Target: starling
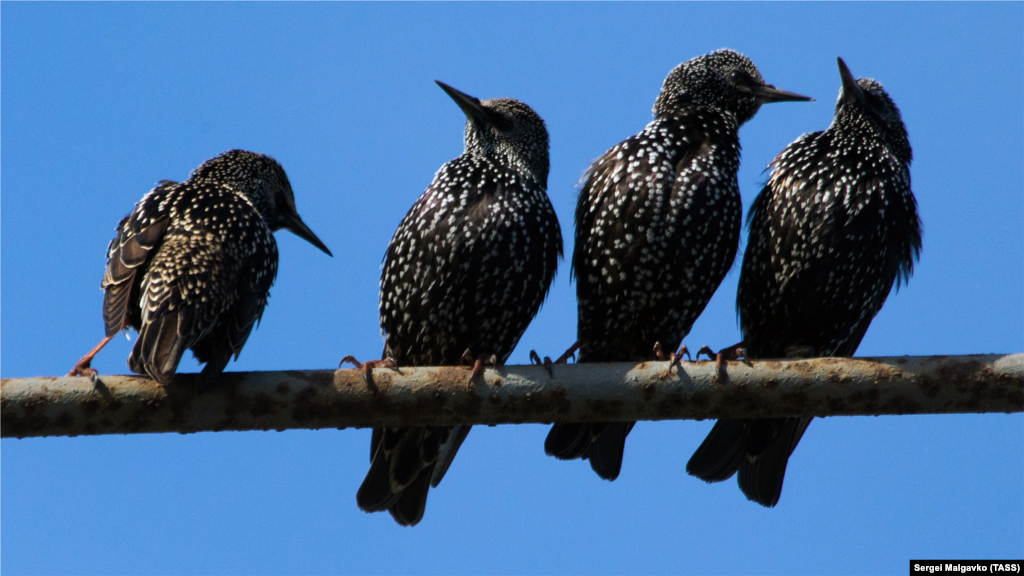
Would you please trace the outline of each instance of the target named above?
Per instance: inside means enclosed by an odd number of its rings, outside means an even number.
[[[383,356],[405,366],[460,365],[464,359],[492,358],[495,365],[505,362],[545,299],[563,249],[559,223],[545,191],[549,169],[548,134],[543,120],[528,105],[513,99],[478,100],[437,81],[467,116],[464,154],[442,166],[431,183],[402,220],[387,249],[381,279],[380,318],[385,340]],[[387,510],[400,525],[416,525],[422,518],[429,488],[437,486],[469,431],[470,426],[377,428],[372,433],[370,469],[356,496],[359,507],[368,513]]]
[[[86,356],[82,358],[69,375],[96,373],[88,366],[97,352],[118,332],[130,326],[140,332],[127,362],[133,373],[146,374],[162,384],[169,384],[186,349],[190,349],[204,366],[197,388],[203,389],[223,370],[232,355],[237,359],[255,323],[260,320],[277,272],[278,254],[273,232],[285,227],[329,255],[329,251],[297,214],[291,185],[281,165],[268,155],[233,149],[201,164],[184,183],[164,181],[144,196],[129,215],[122,219],[108,248],[108,260],[103,280],[106,338]]]
[[[629,362],[651,360],[652,350],[676,350],[734,262],[741,226],[741,205],[737,177],[740,158],[739,129],[765,103],[811,99],[767,85],[750,59],[732,50],[721,50],[686,61],[670,72],[655,103],[653,120],[643,131],[608,150],[589,169],[577,201],[575,247],[572,263],[577,289],[579,362]],[[545,453],[560,459],[588,458],[593,469],[602,478],[613,481],[620,472],[625,439],[634,422],[556,424],[545,441]]]
[[[867,78],[855,80],[842,59],[837,60],[843,84],[829,129],[802,135],[773,160],[771,178],[755,200],[748,217],[749,237],[740,277],[737,306],[747,358],[768,358],[826,356],[851,357],[895,284],[908,281],[921,248],[921,228],[909,175],[912,152],[900,112],[880,83]],[[812,418],[719,420],[686,466],[689,473],[711,483],[726,480],[738,471],[738,485],[749,499],[771,508],[779,501],[788,459]]]

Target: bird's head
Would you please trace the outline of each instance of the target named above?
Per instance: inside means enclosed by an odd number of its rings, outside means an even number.
[[[654,115],[670,114],[681,108],[694,105],[709,107],[732,115],[740,126],[750,120],[757,112],[762,104],[787,101],[814,101],[809,97],[777,89],[764,81],[755,65],[749,58],[733,50],[723,49],[684,62],[670,72],[654,105]]]
[[[514,99],[504,98],[483,100],[470,96],[441,82],[435,82],[452,98],[467,117],[464,140],[466,152],[472,154],[495,155],[529,174],[542,185],[546,185],[549,166],[549,138],[544,121],[529,105]]]
[[[842,84],[836,104],[834,124],[847,124],[857,126],[869,126],[877,131],[902,161],[909,164],[913,158],[907,132],[898,108],[880,83],[870,78],[861,78],[855,79],[842,58],[837,58]]]
[[[288,178],[282,166],[272,157],[258,153],[235,149],[223,153],[205,162],[194,171],[190,179],[194,181],[208,181],[228,186],[236,193],[248,199],[256,208],[273,232],[284,227],[329,255],[330,251],[302,220],[297,211],[293,192]]]

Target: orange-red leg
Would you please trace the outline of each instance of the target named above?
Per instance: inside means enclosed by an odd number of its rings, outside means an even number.
[[[669,360],[669,365],[666,376],[670,376],[672,373],[672,368],[680,365],[681,359],[684,353],[689,361],[693,361],[688,348],[682,343],[679,350],[670,354],[667,359]],[[654,346],[654,355],[659,360],[667,360],[660,342],[656,342]]]
[[[469,348],[463,354],[461,358],[461,363],[467,363],[472,362],[473,366],[471,375],[467,384],[471,387],[476,379],[483,376],[486,365],[490,365],[495,368],[499,366],[497,357],[493,354],[487,359],[482,353],[474,359]]]
[[[86,376],[95,377],[97,371],[91,367],[91,362],[103,347],[113,339],[113,336],[107,336],[88,353],[79,360],[66,376]]]
[[[709,359],[715,360],[716,364],[716,373],[721,381],[725,381],[727,377],[726,366],[728,360],[738,360],[746,355],[745,347],[747,342],[742,341],[741,342],[725,348],[716,353],[711,350],[707,345],[703,346],[698,352],[696,356],[699,360],[701,354],[707,355]]]
[[[378,390],[372,378],[372,370],[377,367],[393,368],[397,368],[398,364],[395,359],[390,357],[382,359],[360,362],[352,355],[348,355],[343,358],[339,364],[339,368],[346,363],[350,363],[363,372],[364,378],[369,388],[376,394]]]

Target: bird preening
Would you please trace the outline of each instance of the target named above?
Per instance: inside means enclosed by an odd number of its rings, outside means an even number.
[[[299,217],[289,179],[279,163],[267,155],[233,149],[203,163],[182,183],[164,181],[144,196],[129,215],[122,219],[108,248],[107,263],[101,287],[104,291],[103,314],[107,337],[76,364],[70,375],[88,373],[93,356],[119,331],[132,327],[139,333],[127,363],[133,372],[147,375],[164,385],[169,384],[185,351],[190,349],[204,366],[198,385],[204,389],[223,371],[232,356],[238,357],[255,324],[260,320],[277,273],[278,254],[273,232],[286,228],[331,256],[331,252]]]
[[[740,164],[739,130],[767,103],[814,101],[766,82],[750,58],[731,50],[720,50],[682,62],[666,76],[647,127],[601,154],[585,173],[577,198],[571,275],[576,285],[578,323],[575,343],[556,365],[578,350],[580,363],[669,361],[669,373],[689,351],[682,343],[735,262],[743,220],[738,171]],[[769,164],[770,175],[746,217],[749,235],[740,270],[737,304],[742,341],[716,354],[720,377],[727,378],[729,360],[852,356],[893,288],[908,280],[921,250],[921,226],[910,184],[911,148],[899,109],[878,81],[854,77],[842,59],[837,59],[841,86],[830,127],[798,137]],[[545,121],[528,104],[509,98],[482,100],[437,81],[465,118],[463,154],[443,165],[400,223],[383,253],[378,315],[384,343],[380,359],[357,364],[371,387],[374,366],[467,366],[466,386],[484,389],[483,367],[504,365],[547,297],[562,255],[562,231],[548,196],[549,138]],[[71,374],[93,373],[90,360],[118,332],[133,327],[139,334],[127,362],[131,370],[169,386],[186,349],[204,363],[199,388],[213,387],[232,356],[238,356],[267,303],[279,260],[273,232],[286,228],[329,255],[330,251],[299,217],[290,183],[280,163],[262,154],[233,149],[203,163],[182,183],[164,181],[148,193],[118,225],[101,285],[106,338],[76,364]],[[428,494],[447,474],[471,426],[374,427],[370,440],[370,467],[355,497],[366,512],[388,511],[400,525],[417,525],[424,515]],[[712,483],[736,476],[744,496],[769,508],[779,503],[787,463],[812,418],[719,420],[687,464],[687,473]],[[553,424],[544,444],[546,454],[564,460],[585,459],[600,478],[613,481],[622,473],[625,442],[634,422]]]

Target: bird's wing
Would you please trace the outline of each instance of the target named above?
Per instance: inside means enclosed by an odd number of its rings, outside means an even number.
[[[236,282],[237,289],[233,303],[228,311],[222,315],[218,326],[191,347],[198,361],[205,364],[199,386],[203,388],[210,383],[211,379],[221,373],[232,356],[237,360],[252,330],[260,320],[268,300],[270,289],[276,277],[278,258],[276,246],[270,231],[264,226],[252,226],[252,234],[263,236],[263,240],[254,246],[254,250],[240,266]]]
[[[231,356],[241,350],[255,321],[260,317],[276,272],[277,254],[273,237],[258,213],[231,192],[211,187],[201,191],[206,196],[201,217],[198,213],[185,224],[173,224],[165,234],[164,242],[148,266],[140,290],[141,325],[139,338],[128,361],[133,370],[147,373],[163,384],[170,381],[185,350],[192,347],[199,361],[208,363],[203,376],[213,376],[221,371]]]
[[[920,245],[920,226],[915,224],[907,234],[900,234],[909,216],[917,224],[916,204],[909,192],[909,174],[902,178],[897,162],[876,164],[874,173],[855,178],[837,176],[857,170],[806,171],[774,174],[755,201],[749,215],[750,235],[740,280],[738,303],[744,335],[751,334],[760,342],[747,350],[757,357],[783,357],[787,346],[802,345],[813,347],[815,356],[831,355],[852,356],[872,319],[884,303],[893,284],[901,273],[908,274]],[[826,157],[830,149],[826,133],[811,133],[790,146],[804,142],[800,165],[817,166],[837,161]],[[751,299],[744,294],[760,293]],[[759,304],[755,311],[749,300]]]
[[[577,200],[575,215],[576,228],[572,272],[577,284],[581,361],[597,361],[630,360],[636,336],[630,329],[641,326],[644,320],[636,317],[636,307],[646,307],[634,294],[636,288],[647,279],[639,277],[637,271],[656,268],[646,263],[658,254],[653,244],[663,237],[663,219],[653,215],[666,209],[671,197],[675,164],[670,154],[653,152],[646,144],[642,133],[626,140],[607,151],[589,169]],[[613,333],[619,335],[623,345],[611,341]],[[606,344],[595,348],[592,343],[600,342]]]
[[[398,228],[388,248],[382,276],[381,297],[381,321],[387,340],[387,352],[406,365],[458,365],[465,350],[505,360],[541,305],[554,276],[562,242],[557,220],[543,189],[527,186],[521,177],[513,178],[485,162],[477,162],[461,157],[443,166],[434,182],[415,203]]]
[[[138,286],[142,276],[136,273],[145,270],[161,243],[170,221],[166,204],[169,196],[177,186],[176,182],[164,181],[145,195],[132,212],[120,221],[116,235],[109,245],[107,264],[101,286],[105,293],[104,298],[103,312],[107,336],[112,336],[128,325],[139,321],[137,310]]]
[[[592,361],[637,360],[649,358],[654,340],[667,347],[677,346],[735,259],[739,228],[739,201],[734,176],[719,167],[734,144],[715,134],[684,128],[684,124],[664,121],[617,145],[600,158],[589,171],[576,208],[577,229],[573,265],[579,303],[581,354]],[[597,352],[587,341],[603,341],[603,351]],[[608,334],[619,334],[617,342],[609,341]]]

